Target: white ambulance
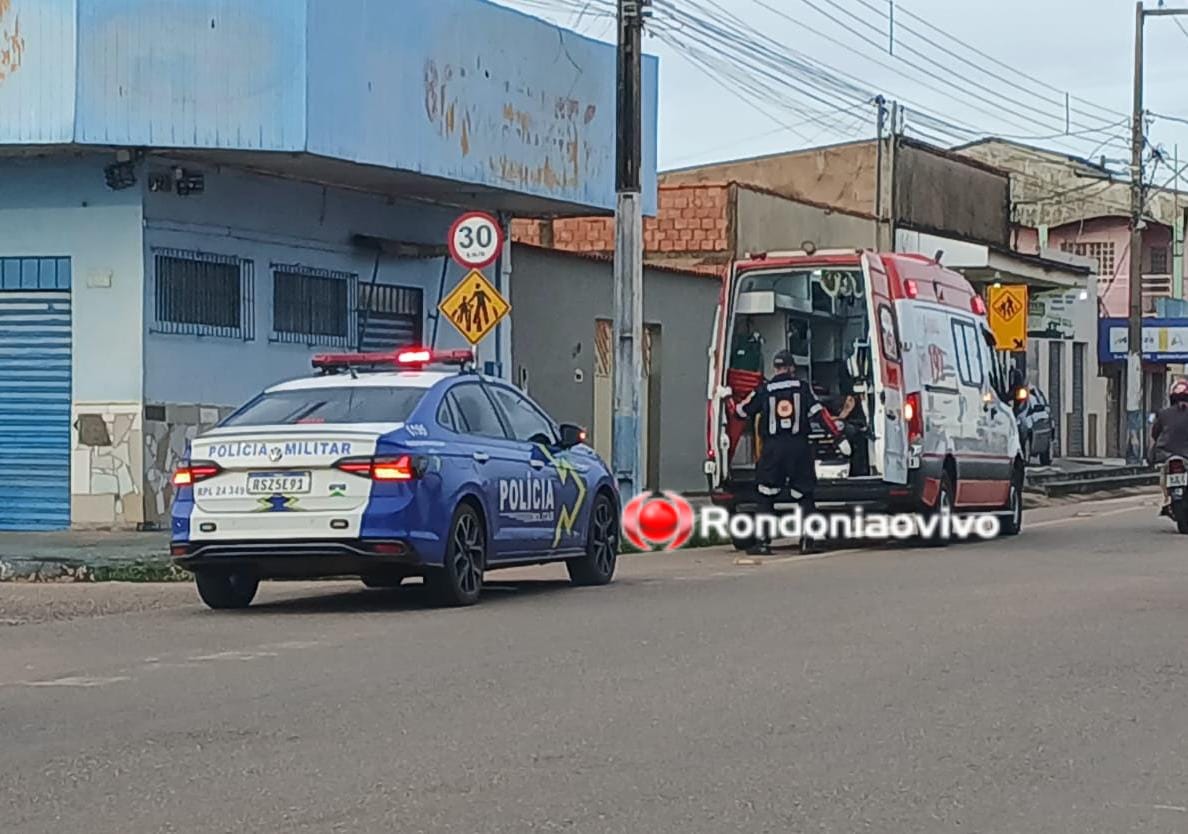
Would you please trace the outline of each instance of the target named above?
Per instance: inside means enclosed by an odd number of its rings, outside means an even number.
[[[745,513],[756,505],[754,473],[763,438],[731,407],[771,373],[770,360],[778,350],[790,350],[796,358],[799,378],[809,380],[834,415],[846,421],[853,454],[845,458],[824,435],[817,441],[818,505],[857,505],[889,511],[978,511],[1000,513],[1003,532],[1014,535],[1021,528],[1024,465],[1003,362],[986,323],[984,301],[961,275],[943,267],[937,260],[919,255],[830,250],[763,254],[735,263],[722,287],[710,351],[705,470],[713,503]]]

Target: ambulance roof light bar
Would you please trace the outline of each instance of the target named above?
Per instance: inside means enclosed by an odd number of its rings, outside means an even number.
[[[316,354],[311,361],[312,366],[323,374],[333,373],[346,370],[387,368],[402,369],[422,369],[430,365],[460,366],[464,371],[474,370],[476,359],[473,349],[465,349],[438,351],[420,347],[407,347],[388,352],[333,353]]]

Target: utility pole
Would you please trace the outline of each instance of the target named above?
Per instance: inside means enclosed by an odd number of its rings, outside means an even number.
[[[883,176],[884,156],[883,149],[885,118],[886,118],[885,100],[882,95],[877,95],[874,100],[877,109],[876,120],[877,129],[876,150],[876,175],[874,212],[875,216],[875,223],[874,248],[879,251],[883,250]]]
[[[1128,350],[1126,376],[1126,399],[1127,429],[1126,458],[1129,463],[1138,463],[1143,457],[1144,431],[1142,415],[1143,389],[1142,348],[1142,276],[1143,154],[1145,143],[1145,128],[1143,114],[1143,71],[1145,10],[1140,0],[1136,4],[1134,85],[1132,107],[1131,168],[1131,216],[1130,220]]]
[[[612,462],[623,500],[628,500],[643,489],[641,473],[644,433],[640,424],[640,401],[643,388],[643,248],[641,167],[642,159],[642,33],[646,8],[652,0],[618,0],[617,120],[616,135],[616,222],[614,276],[614,308],[615,356],[613,365],[614,413],[612,432]]]
[[[1142,0],[1136,1],[1134,77],[1131,146],[1131,216],[1130,221],[1128,350],[1126,378],[1127,443],[1126,454],[1128,462],[1137,463],[1143,459],[1146,434],[1143,417],[1145,400],[1142,361],[1142,234],[1144,227],[1145,190],[1143,178],[1143,155],[1146,143],[1143,99],[1144,53],[1144,30],[1146,17],[1188,16],[1188,9],[1145,9]]]

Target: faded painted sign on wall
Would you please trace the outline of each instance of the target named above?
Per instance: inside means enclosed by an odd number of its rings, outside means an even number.
[[[6,80],[8,76],[20,69],[25,51],[25,40],[21,30],[21,22],[19,10],[13,10],[13,0],[0,0],[0,83]]]
[[[370,4],[367,15],[346,15],[334,0],[309,0],[309,31],[318,35],[309,42],[309,150],[604,209],[614,207],[614,172],[616,66],[614,47],[481,0],[406,0],[398,4]],[[644,66],[645,111],[644,170],[645,210],[655,210],[657,61],[648,57]]]

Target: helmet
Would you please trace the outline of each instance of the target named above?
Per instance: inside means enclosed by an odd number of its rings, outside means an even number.
[[[1174,404],[1188,402],[1188,380],[1180,379],[1172,384],[1169,393],[1169,400]]]
[[[774,355],[773,362],[773,366],[784,369],[789,369],[794,367],[795,361],[793,354],[787,350],[781,350]]]

